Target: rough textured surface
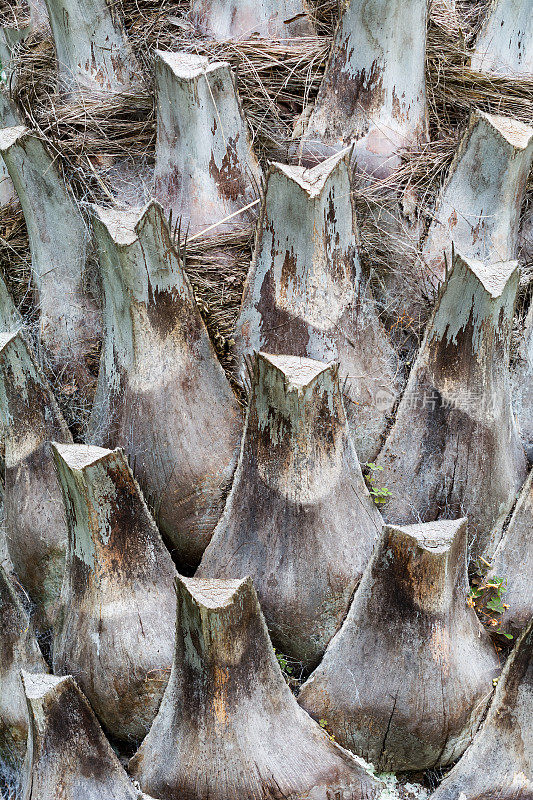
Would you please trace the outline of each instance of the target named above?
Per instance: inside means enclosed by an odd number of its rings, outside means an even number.
[[[224,41],[231,39],[247,39],[256,34],[264,38],[283,39],[298,36],[314,36],[314,28],[308,15],[309,9],[307,0],[229,0],[192,0],[192,18],[200,31],[214,38]]]
[[[348,800],[377,798],[380,792],[377,782],[367,776],[352,757],[333,742],[298,706],[279,669],[251,580],[214,581],[180,578],[177,583],[178,597],[176,652],[171,676],[158,715],[150,732],[130,764],[130,769],[144,790],[163,800],[203,800],[208,797],[212,800],[264,800],[267,796],[285,800],[332,800],[338,797]]]
[[[460,756],[472,739],[489,699],[498,662],[493,646],[466,600],[468,591],[467,566],[467,532],[466,519],[403,527],[388,526],[360,584],[344,625],[329,646],[322,662],[301,689],[299,703],[316,718],[325,718],[337,740],[383,770],[423,769],[452,762]]]
[[[49,386],[34,360],[21,333],[0,334],[0,412],[5,432],[5,511],[6,529],[9,552],[18,576],[37,608],[36,624],[40,628],[47,628],[53,623],[62,582],[67,531],[61,493],[55,472],[49,443],[52,439],[66,443],[73,441]]]
[[[244,375],[244,358],[256,351],[303,356],[324,361],[338,361],[341,379],[348,378],[344,391],[344,401],[357,452],[362,461],[372,460],[379,450],[380,440],[400,390],[398,359],[376,314],[373,300],[362,273],[357,250],[358,243],[355,212],[351,203],[349,153],[345,151],[312,169],[272,164],[269,171],[266,195],[257,236],[255,255],[246,283],[235,336],[240,369]]]
[[[477,71],[502,76],[531,78],[533,71],[533,15],[528,0],[493,0],[487,13],[484,24],[477,39],[471,62],[472,68]]]
[[[155,195],[167,212],[171,209],[176,220],[181,219],[182,231],[194,234],[224,219],[256,199],[260,189],[261,171],[252,149],[247,127],[230,65],[224,62],[210,62],[206,57],[185,53],[167,53],[156,51],[155,67],[157,108],[157,130],[155,180]],[[245,213],[216,228],[217,233],[230,229],[252,217]]]
[[[442,289],[399,407],[395,422],[377,462],[383,468],[377,483],[390,489],[392,496],[383,510],[384,519],[400,524],[469,515],[470,556],[491,555],[497,543],[497,536],[526,477],[526,461],[511,408],[509,372],[509,349],[514,306],[518,285],[517,262],[485,264],[464,258],[456,252],[452,270]]]
[[[55,628],[54,649],[54,673],[72,674],[90,701],[93,709],[106,729],[116,738],[140,741],[148,730],[157,712],[170,670],[173,655],[175,619],[174,566],[122,452],[83,445],[52,445],[64,497],[69,529],[69,542],[60,610]]]
[[[87,701],[78,688],[72,677],[38,676],[23,672],[22,676],[30,719],[30,730],[23,782],[23,800],[150,800],[133,786],[102,732]]]
[[[532,800],[533,791],[533,622],[531,622],[516,646],[500,678],[496,692],[486,720],[470,748],[432,796],[430,800]]]
[[[533,305],[532,303],[526,320],[524,333],[520,349],[513,373],[513,404],[523,444],[530,461],[533,462]]]
[[[297,357],[259,354],[255,364],[252,390],[241,456],[224,514],[204,555],[197,577],[234,578],[251,575],[274,643],[282,652],[309,666],[315,666],[346,615],[351,599],[382,528],[382,520],[368,493],[348,430],[340,391],[336,366]]]
[[[151,203],[144,211],[132,216],[125,212],[108,212],[100,209],[94,223],[103,281],[105,331],[98,386],[89,441],[109,447],[123,446],[134,472],[164,534],[170,539],[180,560],[190,565],[197,565],[220,516],[236,464],[242,428],[241,413],[210,342],[208,334],[195,303],[194,294],[175,251],[160,206]]]

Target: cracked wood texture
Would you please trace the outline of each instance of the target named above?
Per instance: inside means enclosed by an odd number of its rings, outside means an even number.
[[[344,391],[344,401],[352,434],[361,462],[372,460],[378,453],[381,438],[400,391],[399,364],[388,337],[376,314],[374,302],[362,272],[358,254],[357,225],[350,184],[349,151],[345,151],[312,169],[275,163],[270,166],[265,197],[257,237],[255,254],[245,286],[240,312],[235,331],[236,351],[242,377],[245,372],[245,359],[255,351],[302,356],[323,361],[338,361],[341,379],[348,378]]]
[[[449,764],[462,754],[472,739],[489,700],[498,663],[494,648],[472,609],[467,604],[467,525],[465,519],[402,527],[387,526],[356,593],[346,621],[330,644],[320,665],[303,686],[298,701],[315,719],[326,719],[330,730],[339,742],[385,771],[419,770]]]
[[[532,800],[533,791],[533,620],[519,640],[500,677],[494,698],[486,719],[471,746],[432,796],[430,800]]]
[[[37,607],[36,624],[41,629],[50,627],[54,621],[62,582],[67,535],[67,528],[60,488],[55,472],[49,443],[51,439],[70,444],[72,438],[47,382],[36,363],[22,334],[18,332],[0,334],[0,411],[5,434],[5,490],[4,503],[6,531],[9,553],[19,579]]]
[[[263,800],[268,796],[282,800],[377,800],[380,793],[379,784],[366,774],[352,756],[329,739],[326,733],[299,708],[280,671],[252,583],[250,579],[223,581],[179,578],[177,582],[177,615],[176,648],[172,672],[157,718],[141,747],[130,763],[130,771],[144,790],[161,800],[227,800],[234,797],[240,800]]]
[[[530,79],[533,74],[533,14],[528,0],[492,0],[486,15],[484,23],[477,39],[471,61],[472,69],[479,72],[503,76]]]
[[[195,302],[194,293],[175,250],[160,206],[152,202],[145,210],[134,214],[97,209],[94,221],[95,236],[99,251],[104,300],[104,339],[97,392],[90,427],[90,442],[104,446],[124,448],[134,473],[164,535],[169,539],[180,562],[196,567],[221,515],[235,468],[242,429],[242,416],[229,384],[213,349],[206,329]]]
[[[174,651],[175,605],[174,580],[176,571],[122,451],[110,451],[90,445],[53,445],[54,456],[63,493],[69,529],[69,540],[60,608],[55,628],[53,664],[55,674],[72,674],[87,697],[105,729],[118,739],[140,741],[149,729],[158,709],[170,670]]]
[[[219,578],[252,577],[274,643],[283,653],[314,668],[346,615],[351,599],[382,528],[382,519],[367,490],[348,429],[339,386],[337,365],[289,356],[275,356],[262,353],[257,356],[241,455],[224,514],[203,557],[197,576]]]
[[[33,675],[23,670],[22,677],[30,719],[27,754],[23,777],[22,800],[151,800],[133,786],[103,733],[87,701],[71,676],[59,677],[44,675]]]
[[[533,305],[531,305],[526,320],[523,338],[513,372],[513,404],[523,444],[528,456],[529,461],[533,463]],[[532,252],[532,264],[533,262],[533,250]]]
[[[316,33],[309,14],[309,6],[307,0],[191,0],[191,19],[201,33],[210,37],[223,41],[234,39],[248,39],[254,36],[271,39],[288,39],[293,37],[312,36]]]
[[[503,524],[526,477],[526,460],[511,407],[509,369],[510,338],[519,276],[516,262],[484,264],[456,253],[452,270],[441,291],[399,407],[395,421],[376,463],[384,469],[377,477],[377,485],[388,487],[392,495],[382,510],[385,521],[403,524],[468,515],[471,557],[490,556],[494,550]]]

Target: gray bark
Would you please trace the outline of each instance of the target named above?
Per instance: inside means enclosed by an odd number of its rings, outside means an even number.
[[[58,445],[52,446],[64,497],[69,530],[69,538],[65,574],[54,638],[54,673],[73,675],[105,728],[117,739],[140,741],[149,729],[158,709],[171,667],[174,647],[175,610],[174,580],[176,571],[122,451],[112,451],[84,445]]]
[[[0,331],[11,331],[22,327],[22,320],[4,280],[0,274]]]
[[[493,0],[488,10],[484,24],[477,39],[471,62],[472,69],[479,72],[526,79],[530,79],[533,72],[533,16],[528,0]]]
[[[188,800],[227,800],[234,797],[240,800],[262,800],[268,796],[288,800],[329,800],[338,797],[348,800],[377,798],[380,792],[378,783],[366,775],[356,761],[329,738],[298,706],[282,676],[269,640],[267,630],[251,580],[216,581],[180,578],[177,583],[178,604],[176,650],[171,677],[158,715],[150,732],[130,764],[130,770],[144,789],[162,800],[174,800],[178,797]]]
[[[87,701],[78,688],[72,677],[38,676],[22,672],[30,720],[30,728],[23,782],[23,800],[108,800],[150,800],[133,786],[105,737]]]
[[[486,720],[470,748],[432,796],[430,800],[532,800],[533,791],[533,620],[522,635],[500,677],[495,695]]]
[[[315,31],[309,15],[309,8],[307,0],[229,0],[192,0],[191,4],[192,18],[200,31],[209,36],[222,41],[233,39],[248,39],[255,35],[270,39],[284,39],[294,37],[315,35]]]
[[[193,234],[219,222],[256,199],[261,179],[261,171],[251,145],[251,141],[230,64],[223,62],[211,62],[205,57],[182,52],[174,53],[156,51],[155,68],[156,72],[157,130],[155,176],[155,195],[167,212],[172,209],[175,219],[181,218],[182,230]],[[216,228],[217,233],[233,229],[236,225],[253,217],[245,213]]]
[[[0,158],[0,208],[11,202],[16,196],[16,191],[3,158]],[[12,104],[5,88],[0,86],[0,128],[17,125],[18,123],[16,112]],[[9,75],[9,63],[11,56],[11,48],[7,46],[5,34],[5,29],[0,29],[0,61],[2,65],[2,69]]]
[[[382,519],[368,493],[348,429],[339,386],[338,366],[296,357],[259,354],[254,367],[253,384],[240,460],[224,514],[204,555],[197,576],[208,578],[252,577],[274,644],[283,652],[310,667],[315,666],[346,615],[351,599],[382,528]]]
[[[104,341],[97,394],[91,425],[91,441],[108,447],[122,446],[129,458],[134,472],[162,530],[173,544],[181,561],[196,567],[221,514],[236,464],[242,426],[241,414],[228,382],[217,359],[194,299],[194,294],[174,248],[161,208],[151,203],[144,211],[134,214],[97,210],[94,226],[100,257],[104,297]]]
[[[36,363],[21,333],[0,334],[0,411],[5,433],[5,510],[6,530],[9,552],[18,577],[37,607],[36,625],[41,629],[53,624],[63,577],[67,531],[61,492],[55,472],[49,442],[53,439],[69,444],[72,438],[47,382]]]
[[[489,699],[499,663],[490,640],[466,600],[468,591],[467,564],[467,530],[466,519],[403,527],[386,526],[380,543],[362,579],[343,627],[330,644],[321,664],[302,687],[298,702],[315,718],[324,718],[338,741],[371,762],[380,770],[417,770],[448,764],[462,754],[476,731]]]
[[[533,462],[533,303],[526,319],[524,336],[513,372],[513,404],[522,441],[530,462]]]
[[[27,614],[9,578],[0,565],[0,764],[17,768],[21,766],[25,755],[28,726],[28,717],[25,697],[20,675],[21,668],[34,672],[47,672],[48,669],[40,651]]]
[[[509,371],[510,336],[519,277],[516,262],[485,264],[464,258],[456,252],[450,275],[443,286],[399,407],[395,423],[377,460],[383,470],[378,477],[378,484],[388,487],[393,495],[382,511],[386,521],[408,523],[467,515],[469,519],[471,557],[490,556],[497,543],[497,533],[510,511],[526,477],[526,461],[511,407]]]
[[[356,216],[351,200],[349,154],[345,151],[311,170],[274,163],[270,167],[253,262],[246,283],[235,336],[241,375],[245,373],[245,358],[255,351],[302,356],[323,361],[338,361],[342,378],[349,377],[343,393],[347,414],[358,454],[362,461],[372,460],[379,450],[380,442],[400,390],[399,365],[387,335],[377,316],[373,300],[364,278],[359,261]]]
[[[475,110],[472,115],[437,202],[434,218],[422,247],[422,260],[429,277],[437,284],[444,279],[446,270],[451,264],[452,243],[467,257],[492,262],[517,258],[519,223],[528,177],[533,160],[533,128],[518,120],[488,114]]]

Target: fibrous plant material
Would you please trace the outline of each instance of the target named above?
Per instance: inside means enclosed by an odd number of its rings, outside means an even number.
[[[20,669],[36,672],[47,672],[48,669],[41,653],[31,626],[29,616],[4,570],[0,565],[0,766],[5,765],[20,767],[25,756],[28,725],[28,718],[26,702],[20,676]]]
[[[93,383],[85,362],[99,334],[100,328],[99,313],[95,302],[85,289],[89,236],[84,220],[60,173],[55,160],[39,138],[26,128],[19,126],[0,130],[0,151],[15,187],[23,209],[30,244],[32,264],[32,276],[40,318],[40,338],[55,367],[75,376],[81,386]]]
[[[22,334],[18,333],[0,333],[0,412],[3,426],[5,446],[5,494],[4,501],[6,530],[9,552],[19,579],[37,607],[36,624],[41,630],[52,626],[55,617],[63,576],[67,531],[60,489],[55,472],[49,442],[54,440],[70,444],[72,438],[47,382],[36,363]]]
[[[104,300],[104,341],[96,400],[91,423],[90,442],[110,447],[123,446],[134,472],[163,532],[170,540],[180,561],[193,566],[197,565],[220,516],[236,464],[242,426],[240,410],[211,344],[196,304],[193,292],[174,247],[160,206],[152,203],[142,212],[118,212],[98,209],[94,222],[95,235],[99,250]]]
[[[431,800],[515,800],[529,800],[533,795],[533,727],[531,723],[533,716],[533,621],[531,621],[513,651],[500,677],[494,698],[486,718],[472,745],[433,795]]]
[[[158,715],[148,735],[130,764],[130,771],[145,791],[163,800],[175,800],[178,796],[191,800],[226,800],[231,797],[254,800],[277,796],[293,800],[324,800],[337,796],[352,800],[377,798],[380,792],[378,783],[368,776],[351,756],[331,740],[298,706],[280,671],[252,583],[250,579],[223,581],[178,578],[177,584],[177,623],[175,656],[171,675]]]
[[[65,574],[54,638],[54,673],[73,675],[105,728],[117,739],[140,741],[148,730],[157,712],[172,663],[175,621],[174,565],[143,499],[139,488],[121,450],[111,451],[91,446],[54,444],[52,448],[64,497],[69,534]]]
[[[248,39],[254,35],[258,35],[264,38],[281,39],[310,36],[314,35],[315,31],[309,15],[310,10],[308,0],[229,0],[191,0],[191,19],[201,33],[222,41],[234,39]]]
[[[167,212],[171,209],[175,219],[181,219],[181,229],[192,234],[216,224],[216,233],[233,229],[251,216],[245,212],[221,225],[217,224],[254,201],[259,191],[261,172],[254,154],[232,71],[227,62],[211,62],[205,57],[183,52],[167,53],[156,51],[157,133],[155,175],[155,195]]]
[[[103,733],[87,701],[71,676],[59,677],[48,675],[33,675],[24,671],[22,677],[26,695],[30,721],[28,748],[23,778],[23,800],[132,800],[150,800],[133,786]]]
[[[474,110],[439,197],[433,219],[422,247],[422,259],[429,277],[437,284],[444,279],[447,267],[451,265],[452,243],[467,257],[489,262],[510,260],[517,257],[519,223],[528,177],[533,160],[533,128],[515,119],[487,114]]]
[[[245,358],[255,351],[302,356],[323,361],[338,361],[341,378],[348,378],[344,390],[344,403],[358,454],[363,461],[372,460],[379,450],[380,440],[400,390],[399,364],[388,337],[377,316],[372,296],[363,276],[358,255],[357,224],[350,191],[349,152],[344,151],[312,169],[273,163],[270,167],[253,262],[246,283],[235,336],[237,355],[243,375]]]
[[[254,366],[252,388],[241,456],[224,514],[204,555],[197,576],[207,578],[252,577],[274,643],[282,652],[309,667],[314,667],[346,615],[351,599],[382,528],[382,519],[366,488],[348,428],[339,385],[337,366],[294,356],[276,356],[259,353]]]
[[[468,515],[469,519],[471,557],[489,556],[497,543],[497,533],[510,511],[526,476],[526,461],[511,407],[509,368],[510,338],[519,277],[516,261],[484,264],[456,253],[451,271],[442,288],[397,412],[396,419],[377,461],[383,469],[376,480],[388,488],[392,495],[383,510],[385,520],[402,524]]]
[[[513,372],[513,404],[523,444],[530,461],[533,461],[533,303],[526,318],[524,335]]]
[[[397,164],[403,149],[421,143],[427,137],[427,119],[425,77],[427,0],[350,0],[341,19],[319,93],[302,142],[301,153],[305,161],[319,160],[356,140],[354,156],[359,171],[383,177]]]
[[[471,59],[471,68],[477,72],[493,74],[501,76],[530,78],[533,74],[533,15],[528,2],[523,0],[493,0],[489,8],[483,25],[476,41],[475,49]]]
[[[139,82],[140,68],[127,41],[119,14],[119,5],[108,0],[45,0],[55,45],[59,74],[67,86],[74,88],[120,92]]]
[[[402,527],[387,526],[358,588],[348,615],[340,631],[330,644],[321,663],[302,688],[298,701],[313,717],[326,719],[330,730],[339,742],[373,763],[380,770],[416,770],[448,764],[459,757],[471,741],[489,700],[498,662],[492,643],[466,600],[468,589],[467,564],[467,523],[465,519]]]

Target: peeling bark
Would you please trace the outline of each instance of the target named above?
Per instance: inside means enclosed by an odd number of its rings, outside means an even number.
[[[23,671],[22,676],[30,719],[30,731],[23,783],[23,800],[121,800],[150,800],[133,786],[105,737],[88,703],[71,676],[61,677],[42,675],[32,675]]]
[[[350,800],[377,798],[380,792],[378,783],[366,775],[356,761],[329,738],[298,706],[280,672],[251,580],[214,581],[180,578],[177,582],[178,601],[176,650],[172,672],[160,711],[149,734],[130,763],[130,770],[144,789],[162,800],[175,800],[178,796],[191,800],[227,800],[234,797],[240,800],[262,800],[268,796],[288,800],[329,800],[335,796]]]
[[[338,361],[341,376],[350,378],[344,390],[346,410],[357,451],[362,461],[372,460],[379,450],[380,440],[400,390],[397,359],[386,333],[377,317],[372,297],[364,279],[359,261],[355,212],[351,201],[349,153],[345,152],[312,169],[272,164],[268,175],[266,195],[261,217],[254,258],[246,284],[235,336],[241,375],[245,372],[244,359],[255,351],[302,356],[324,361]]]
[[[248,39],[257,35],[267,39],[285,39],[293,37],[314,36],[316,32],[309,16],[309,6],[307,0],[229,0],[192,0],[192,20],[201,32],[209,36],[222,41],[233,39]]]
[[[427,138],[427,121],[425,71],[427,0],[351,0],[342,16],[314,109],[311,115],[302,144],[302,155],[305,162],[318,161],[356,140],[354,155],[358,171],[384,178],[398,163],[402,149],[419,143]]]
[[[321,664],[302,687],[298,702],[314,717],[326,719],[330,730],[339,742],[374,764],[378,770],[418,770],[449,764],[462,754],[476,731],[490,697],[493,677],[497,674],[498,660],[489,638],[466,601],[468,590],[467,565],[467,525],[465,519],[403,527],[386,526],[380,543],[362,579],[343,627],[330,644]]]
[[[451,249],[453,243],[466,257],[491,262],[517,258],[519,222],[529,172],[533,161],[533,128],[518,120],[484,113],[476,110],[472,114],[467,128],[439,197],[434,217],[422,248],[422,259],[429,276],[436,285],[444,279],[447,266],[451,265]]]
[[[72,438],[47,382],[33,358],[21,332],[0,334],[0,412],[5,432],[5,509],[6,529],[9,552],[18,577],[37,607],[36,623],[38,628],[46,628],[53,624],[62,583],[67,535],[66,523],[60,489],[55,472],[49,443],[52,439],[70,444]]]
[[[22,320],[4,280],[0,274],[0,331],[11,331],[16,329],[22,327]]]
[[[0,762],[15,767],[20,767],[25,756],[28,725],[28,717],[25,697],[20,675],[21,668],[34,672],[47,672],[48,670],[31,627],[29,617],[16,593],[10,580],[0,565]]]
[[[228,382],[217,359],[195,302],[194,294],[174,248],[160,206],[152,203],[144,211],[135,214],[98,209],[93,225],[99,250],[103,285],[105,333],[96,401],[92,417],[90,441],[104,446],[124,448],[145,496],[165,534],[173,544],[180,561],[196,567],[221,514],[236,464],[242,426],[241,414]]]
[[[513,373],[513,405],[516,415],[522,441],[530,462],[533,462],[533,303],[529,311],[526,321],[523,341]]]
[[[234,482],[224,514],[205,553],[197,577],[226,578],[252,576],[274,644],[283,652],[310,667],[314,667],[346,615],[351,599],[382,528],[382,520],[368,493],[348,429],[339,386],[337,366],[295,357],[259,354],[255,363],[252,389],[242,451]]]
[[[89,234],[78,207],[66,187],[54,159],[39,139],[24,127],[12,127],[0,131],[0,150],[14,184],[23,209],[30,245],[32,261],[32,275],[40,317],[40,332],[41,340],[56,367],[76,376],[81,387],[93,382],[84,360],[95,346],[100,332],[99,313],[95,302],[85,291],[84,283],[89,242]]]
[[[533,620],[518,642],[500,677],[495,695],[486,720],[470,748],[433,795],[430,800],[530,800],[533,796],[533,659]]]
[[[474,52],[471,59],[471,68],[477,72],[530,79],[533,73],[533,16],[531,7],[527,0],[493,0],[487,13],[484,24],[477,39]]]
[[[193,234],[219,222],[257,198],[261,180],[261,170],[252,149],[250,137],[230,65],[225,62],[211,62],[205,57],[182,52],[175,53],[156,51],[157,136],[155,174],[155,195],[167,212],[171,209],[175,219],[182,219],[182,230]],[[216,228],[216,233],[232,230],[236,224],[252,219],[251,212],[242,214]]]
[[[399,407],[395,423],[376,462],[384,469],[378,476],[378,484],[388,487],[392,496],[382,511],[386,521],[404,524],[465,515],[469,517],[471,557],[490,556],[497,544],[496,533],[509,513],[526,477],[526,461],[511,407],[509,371],[510,337],[519,276],[516,262],[486,264],[464,258],[456,252],[450,275],[443,286]]]

